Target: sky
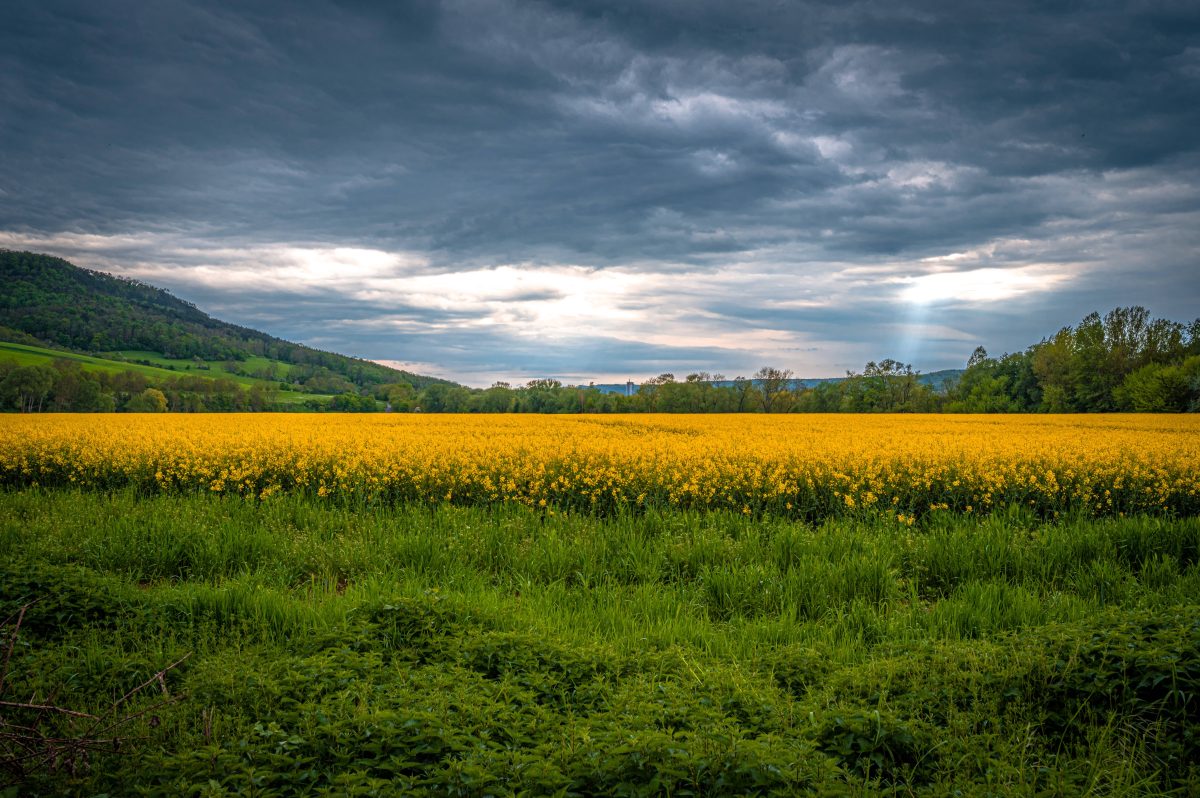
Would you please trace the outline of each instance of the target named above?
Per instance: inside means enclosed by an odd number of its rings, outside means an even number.
[[[978,344],[995,354],[1021,350],[1089,313],[1137,303],[1178,322],[1200,316],[1200,5],[1193,0],[1118,2],[798,2],[737,0],[379,2],[164,0],[14,0],[0,26],[0,247],[43,252],[166,288],[215,316],[300,342],[478,386],[552,376],[569,383],[638,381],[663,372],[747,375],[768,364],[808,377],[836,376],[889,356],[925,372],[962,366]]]

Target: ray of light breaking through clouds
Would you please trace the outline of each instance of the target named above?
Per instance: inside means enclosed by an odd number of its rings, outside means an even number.
[[[9,7],[0,40],[0,247],[32,249],[163,286],[216,316],[324,348],[414,367],[471,384],[549,376],[585,383],[702,370],[746,375],[767,362],[810,376],[831,376],[892,355],[925,370],[961,366],[976,344],[998,351],[1021,349],[1092,311],[1137,302],[1158,315],[1187,320],[1200,301],[1200,7],[1186,2],[1014,3],[740,3],[651,0],[640,3],[459,1],[234,3],[48,0]]]

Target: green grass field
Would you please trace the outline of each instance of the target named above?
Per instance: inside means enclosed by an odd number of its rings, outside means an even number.
[[[79,363],[86,371],[101,371],[110,373],[133,372],[155,380],[171,380],[183,376],[198,376],[208,378],[226,378],[246,387],[262,385],[273,389],[277,388],[278,382],[237,375],[227,372],[219,362],[208,363],[210,369],[200,369],[192,360],[179,360],[164,358],[154,353],[135,351],[116,353],[127,360],[116,360],[53,349],[0,341],[0,359],[13,360],[22,366],[51,364],[55,360],[67,360]],[[328,401],[332,395],[279,390],[276,395],[279,402],[287,404],[297,404],[312,400]],[[248,368],[260,368],[274,363],[282,377],[291,366],[263,358],[249,358],[244,365]],[[129,362],[133,360],[146,360],[160,365]],[[166,368],[169,364],[175,368]]]
[[[273,381],[250,377],[232,372],[226,369],[223,361],[202,361],[204,367],[193,359],[164,357],[155,352],[134,350],[110,353],[117,358],[130,361],[148,361],[168,371],[206,377],[230,379],[246,386],[264,383],[273,384],[286,377],[292,368],[291,364],[260,357],[251,357],[238,363],[240,369],[252,371],[273,367],[278,377]]]
[[[121,717],[152,708],[111,733],[129,738],[117,752],[96,751],[76,768],[36,769],[12,795],[931,795],[1197,795],[1200,779],[1200,519],[1148,518],[1040,522],[1017,510],[977,520],[945,515],[916,527],[839,519],[818,526],[721,514],[653,513],[602,519],[513,508],[334,507],[293,495],[255,504],[233,498],[26,490],[0,492],[0,614],[28,604],[0,700],[47,704],[97,715],[171,662],[187,660],[117,707]],[[92,720],[43,712],[44,727],[65,738],[90,732]],[[8,708],[3,719],[29,722],[35,711]]]
[[[168,369],[133,363],[122,362],[60,350],[6,342],[0,342],[0,358],[11,359],[23,366],[32,365],[46,365],[57,359],[79,362],[85,370],[115,373],[129,371],[153,378],[177,378],[181,374]]]

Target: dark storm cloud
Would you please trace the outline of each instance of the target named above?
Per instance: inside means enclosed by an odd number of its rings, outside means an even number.
[[[248,322],[278,298],[275,282],[256,293],[221,285],[219,267],[287,248],[354,247],[408,255],[397,275],[473,273],[498,266],[615,268],[691,281],[696,291],[657,280],[654,299],[630,291],[609,297],[615,310],[669,313],[665,290],[688,293],[687,331],[713,359],[815,348],[802,341],[759,350],[742,338],[713,351],[707,344],[739,331],[794,332],[846,345],[823,369],[887,340],[899,280],[926,272],[1060,264],[1058,287],[1027,301],[1037,316],[1018,323],[1003,307],[942,309],[942,327],[978,335],[998,331],[1027,343],[1085,312],[1135,300],[1180,318],[1200,295],[1195,256],[1200,238],[1200,7],[1191,2],[1051,3],[652,1],[642,2],[234,2],[48,0],[9,4],[0,31],[0,232],[103,267],[159,278],[213,310]],[[460,307],[364,289],[349,279],[330,283],[303,302],[312,319],[402,318],[414,327],[394,342],[454,353],[449,331],[489,313],[515,321],[541,318],[531,308],[569,298],[553,281],[492,291]],[[498,328],[472,331],[478,350],[529,372],[554,359],[552,346],[517,346]],[[339,343],[349,352],[396,358],[352,326]],[[823,311],[771,308],[780,291],[837,305]],[[875,279],[835,285],[828,278],[851,267],[877,269]],[[605,367],[640,363],[638,352],[603,347]],[[691,355],[667,341],[645,363]],[[724,273],[745,275],[746,285],[701,279]],[[285,332],[305,340],[314,336],[293,318]]]

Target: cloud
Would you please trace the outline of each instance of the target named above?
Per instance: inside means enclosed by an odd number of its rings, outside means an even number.
[[[1014,298],[1027,294],[1052,290],[1059,283],[1070,278],[1065,274],[1045,271],[1036,267],[1025,267],[1017,269],[998,269],[986,268],[967,271],[955,271],[935,273],[913,278],[907,281],[907,286],[900,293],[901,299],[916,304],[926,304],[950,301],[973,303],[990,303]]]
[[[1019,348],[1092,311],[1136,301],[1175,319],[1192,314],[1200,293],[1200,149],[1196,4],[1101,2],[1083,8],[1031,3],[798,3],[653,0],[628,6],[589,1],[434,0],[397,4],[321,2],[160,2],[55,0],[7,9],[0,50],[0,245],[54,251],[79,263],[159,282],[220,316],[366,356],[424,363],[452,376],[593,370],[610,376],[678,361],[708,370],[751,371],[768,360],[823,376],[882,357],[902,327],[926,370],[961,362],[959,332],[995,348]],[[916,294],[935,299],[936,324],[908,319]]]

